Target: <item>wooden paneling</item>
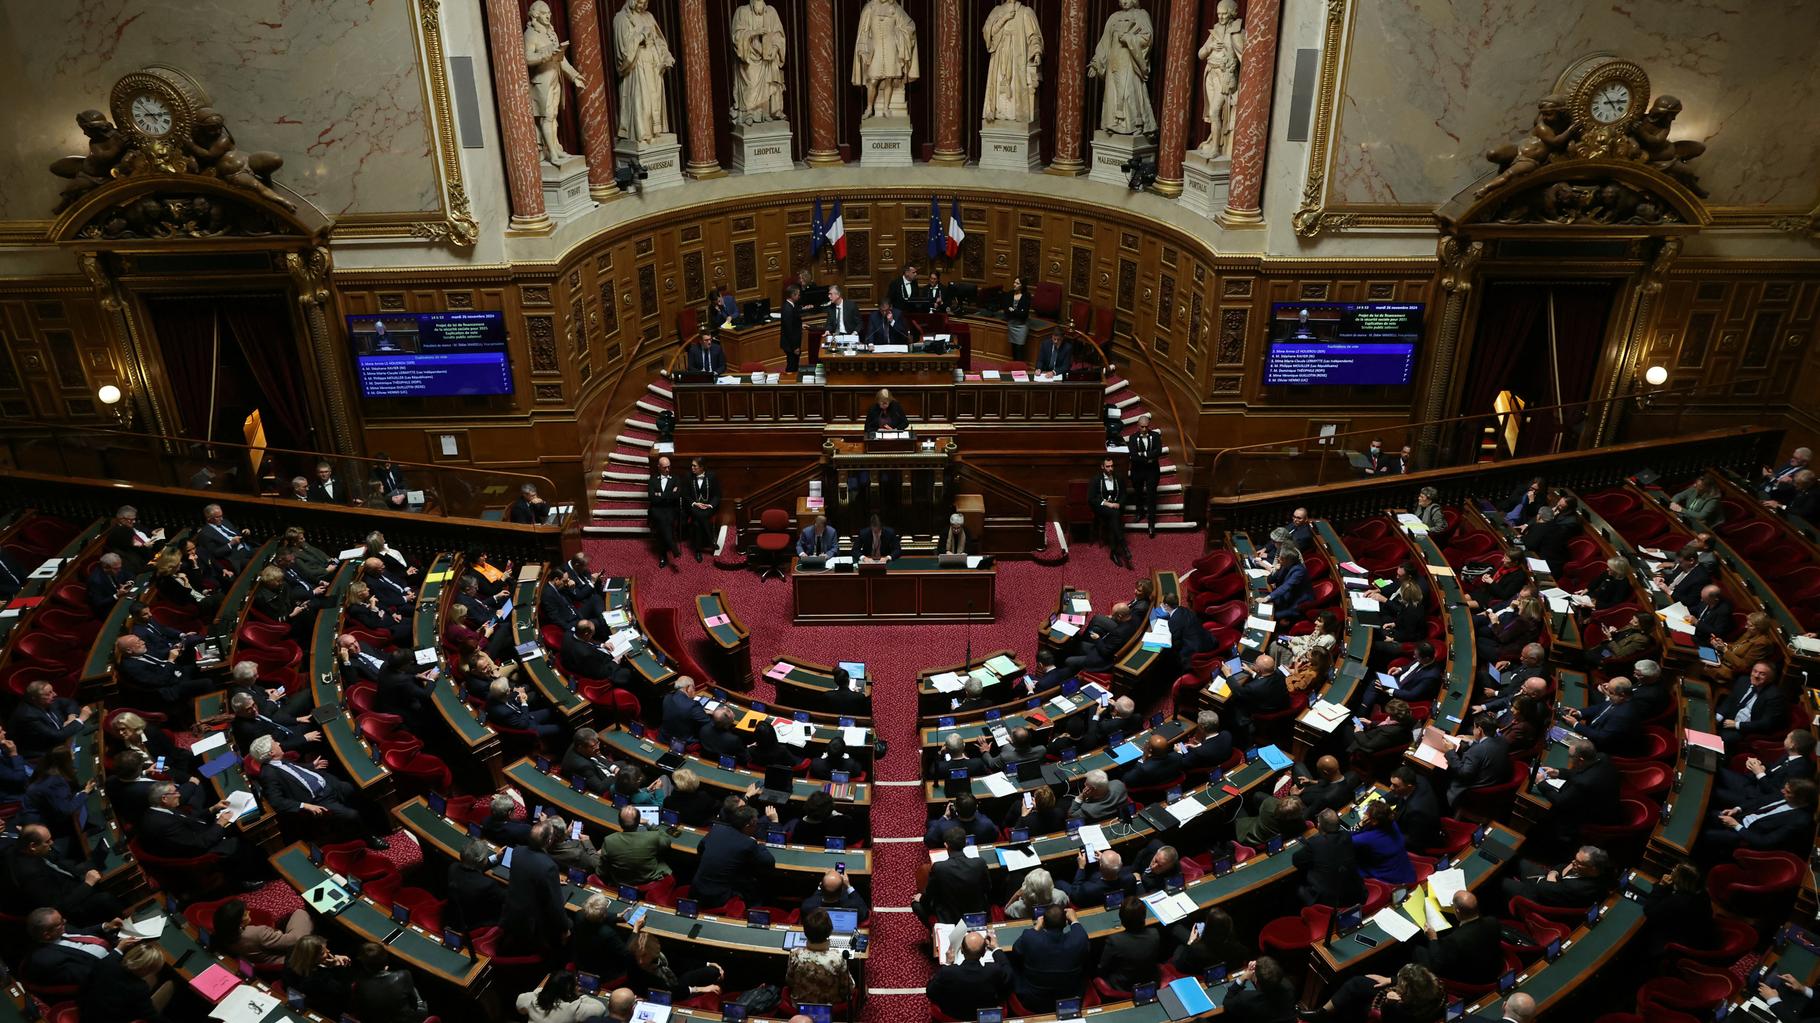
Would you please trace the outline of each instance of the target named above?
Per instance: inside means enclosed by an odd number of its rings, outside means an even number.
[[[123,364],[111,348],[103,321],[105,314],[85,283],[50,281],[0,285],[0,416],[113,426],[112,417],[96,402],[95,391],[105,383],[125,387]]]

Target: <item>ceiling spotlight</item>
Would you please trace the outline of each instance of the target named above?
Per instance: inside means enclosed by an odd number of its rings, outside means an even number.
[[[1659,387],[1666,383],[1669,377],[1667,369],[1660,365],[1652,365],[1645,370],[1644,379],[1649,385]]]

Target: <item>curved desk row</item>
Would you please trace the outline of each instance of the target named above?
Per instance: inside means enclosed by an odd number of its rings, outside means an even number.
[[[611,754],[644,764],[653,773],[669,773],[669,769],[659,765],[673,755],[670,749],[642,736],[620,729],[600,731],[602,747]],[[691,754],[674,754],[680,758],[676,766],[688,768],[698,775],[703,783],[733,793],[744,793],[753,785],[763,786],[764,773],[736,767],[728,768]],[[827,790],[829,784],[797,777],[792,784],[791,802],[807,800],[814,793]],[[871,785],[867,783],[852,783],[850,797],[835,796],[837,803],[869,807],[872,799]]]
[[[981,802],[1007,797],[1046,786],[1066,784],[1094,770],[1110,771],[1120,765],[1138,760],[1151,735],[1158,734],[1173,742],[1190,729],[1180,721],[1169,720],[1128,738],[1117,746],[1100,750],[1078,758],[1071,763],[1045,763],[1040,774],[1035,778],[1023,779],[1001,772],[968,779],[968,791]],[[945,803],[950,797],[945,793],[945,781],[926,781],[924,785],[926,802],[932,804]],[[1002,796],[992,790],[987,779],[1000,777],[1015,791]]]

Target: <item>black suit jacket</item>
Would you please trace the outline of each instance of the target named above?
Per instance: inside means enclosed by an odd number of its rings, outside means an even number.
[[[1694,638],[1697,643],[1703,645],[1709,644],[1715,635],[1723,637],[1731,631],[1733,606],[1731,602],[1721,597],[1714,605],[1708,605],[1703,602],[1689,606],[1695,618],[1695,627]]]
[[[894,399],[882,410],[875,402],[868,407],[866,418],[866,431],[870,433],[886,430],[902,430],[907,428],[908,424],[907,416],[900,403]]]
[[[512,523],[527,524],[540,524],[546,521],[549,509],[548,503],[541,500],[533,502],[521,496],[510,506],[509,519]]]
[[[858,307],[850,300],[843,297],[841,304],[829,304],[826,328],[830,335],[842,335],[859,334],[862,324],[862,314]]]
[[[113,606],[118,599],[118,587],[132,581],[133,576],[124,569],[116,572],[110,572],[98,564],[88,575],[86,588],[88,600],[91,610],[96,617],[104,617]]]
[[[1116,510],[1105,507],[1105,502],[1112,501],[1122,506],[1124,498],[1123,483],[1116,473],[1109,477],[1103,474],[1095,476],[1092,484],[1091,493],[1092,506],[1094,514],[1109,514]]]
[[[984,861],[961,855],[951,855],[946,859],[932,866],[923,896],[923,908],[939,922],[951,924],[959,921],[967,914],[988,912],[989,871]]]
[[[484,872],[471,869],[459,863],[450,864],[447,875],[447,899],[443,916],[445,926],[462,933],[498,924],[503,914],[506,888]]]
[[[1037,372],[1066,374],[1072,369],[1073,345],[1071,341],[1050,336],[1040,347],[1035,368]]]
[[[718,508],[722,498],[720,485],[717,476],[711,471],[705,471],[699,480],[692,474],[684,479],[683,499],[686,506],[700,503],[708,505],[710,512]]]
[[[655,518],[661,515],[675,516],[681,508],[683,491],[682,478],[672,475],[666,481],[654,473],[647,486],[648,512],[649,517]]]
[[[1438,975],[1452,980],[1474,984],[1485,984],[1496,980],[1504,970],[1499,921],[1493,917],[1481,916],[1440,933],[1426,950],[1426,965]]]
[[[204,820],[154,808],[143,815],[136,838],[153,854],[170,857],[194,857],[213,853],[230,854],[238,844],[226,828],[219,826],[212,817]]]
[[[687,694],[673,690],[662,699],[661,718],[663,734],[670,738],[695,739],[703,728],[710,724],[711,720],[701,705]]]
[[[1163,442],[1160,431],[1152,429],[1136,431],[1127,438],[1128,458],[1134,471],[1140,466],[1154,467],[1161,457]]]
[[[1664,580],[1673,583],[1671,593],[1672,599],[1691,609],[1699,603],[1701,590],[1711,581],[1711,571],[1706,565],[1696,561],[1695,565],[1687,571],[1678,583],[1674,583],[1674,569],[1664,570]]]
[[[900,555],[898,534],[892,527],[882,527],[882,536],[880,540],[880,548],[886,558],[894,558]],[[856,555],[870,557],[874,549],[872,528],[868,527],[860,530],[856,537],[854,551]]]
[[[1738,731],[1746,735],[1782,732],[1788,723],[1787,699],[1778,684],[1772,682],[1758,690],[1751,708],[1751,719],[1739,726]],[[1717,710],[1716,717],[1722,720],[1734,719],[1744,700],[1745,695],[1753,689],[1747,681],[1739,681]]]
[[[1620,797],[1620,779],[1617,769],[1603,753],[1597,753],[1592,762],[1582,768],[1562,772],[1563,785],[1553,792],[1552,801],[1554,809],[1553,822],[1558,835],[1565,841],[1571,841],[1584,823],[1613,820],[1618,809]]]
[[[1365,887],[1357,865],[1350,836],[1345,831],[1333,834],[1316,833],[1295,850],[1291,861],[1303,875],[1303,889],[1311,901],[1334,907],[1346,907],[1362,903],[1365,896]]]
[[[68,715],[76,713],[78,708],[72,700],[56,698],[49,709],[41,709],[22,700],[6,723],[8,736],[14,740],[21,755],[30,758],[35,758],[90,727],[79,720],[66,725],[62,723]]]
[[[358,496],[348,484],[337,476],[332,476],[331,481],[334,492],[332,496],[321,481],[313,478],[308,486],[309,501],[314,503],[351,504]]]
[[[306,745],[305,732],[309,730],[300,724],[263,719],[257,716],[251,718],[234,717],[231,727],[236,745],[243,754],[257,738],[270,735],[284,751],[293,752]]]
[[[120,661],[118,665],[124,683],[127,688],[153,694],[159,699],[167,703],[177,701],[180,691],[180,685],[184,678],[183,670],[168,662],[146,657],[129,657]]]
[[[736,894],[749,899],[770,880],[768,876],[775,863],[772,853],[753,838],[726,824],[716,823],[701,843],[698,863],[692,889],[704,907],[721,906]]]
[[[507,946],[521,948],[536,944],[535,939],[541,937],[547,944],[556,945],[567,935],[570,927],[568,915],[559,880],[560,875],[555,861],[545,853],[526,844],[514,848],[503,912]]]
[[[926,988],[926,995],[946,1016],[962,1020],[975,1019],[979,1009],[1004,1006],[1012,977],[1004,956],[996,955],[992,963],[972,961],[942,967],[933,975]]]
[[[323,790],[313,797],[304,783],[281,768],[275,768],[268,764],[260,774],[260,789],[273,810],[281,814],[293,814],[299,812],[304,802],[326,807],[335,806],[348,808],[348,801],[354,790],[350,784],[323,771],[313,772],[323,777]]]
[[[911,311],[915,297],[916,285],[901,275],[891,284],[890,299],[891,305],[901,313],[906,314]]]
[[[785,300],[781,312],[779,341],[780,349],[786,353],[796,352],[801,348],[803,337],[802,312],[799,304],[791,300]]]
[[[580,779],[590,792],[603,793],[610,789],[613,783],[613,776],[609,774],[604,762],[606,759],[604,747],[596,758],[590,758],[571,746],[562,759],[562,769],[566,777],[571,780]]]
[[[96,975],[104,959],[54,943],[35,944],[25,957],[21,973],[35,984],[50,986],[82,986]],[[65,935],[103,936],[96,929],[66,928]],[[116,960],[121,958],[117,951],[110,951],[107,957]]]
[[[1229,990],[1224,1002],[1221,1018],[1225,1023],[1291,1023],[1295,1019],[1296,995],[1293,988],[1286,983],[1275,988],[1259,988],[1250,984]]]
[[[726,370],[726,360],[723,345],[711,340],[701,345],[692,344],[685,346],[685,372],[707,372],[717,374],[724,374]]]
[[[1400,803],[1397,823],[1404,834],[1407,846],[1413,850],[1432,848],[1439,843],[1441,836],[1439,820],[1441,816],[1438,797],[1428,779],[1418,775],[1412,792],[1406,800],[1392,799],[1393,804]]]
[[[572,633],[565,633],[561,642],[560,655],[563,666],[573,673],[592,679],[610,679],[617,666],[609,653],[595,644],[585,641]]]

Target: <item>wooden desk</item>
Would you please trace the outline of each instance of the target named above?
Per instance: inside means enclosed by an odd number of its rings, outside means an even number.
[[[695,603],[698,617],[715,651],[714,663],[708,665],[716,676],[729,678],[727,684],[739,688],[749,689],[753,684],[752,671],[750,633],[734,613],[723,591],[718,589],[710,593],[696,596]],[[708,621],[724,616],[728,620],[711,626]]]
[[[751,785],[764,785],[764,772],[741,768],[721,768],[717,761],[686,754],[682,765],[694,771],[703,783],[728,792],[744,794]],[[610,754],[637,761],[655,772],[662,770],[655,765],[670,751],[651,740],[626,731],[614,729],[599,732],[602,745]],[[836,798],[837,806],[869,808],[872,799],[872,785],[864,782],[852,784],[851,799]],[[805,801],[814,793],[824,791],[825,782],[799,777],[794,780],[791,793],[792,804]]]
[[[1677,863],[1688,858],[1705,824],[1715,780],[1715,771],[1692,766],[1683,747],[1678,756],[1676,768],[1680,783],[1678,791],[1671,790],[1664,804],[1664,818],[1652,832],[1645,850],[1645,862],[1652,869],[1665,872]],[[1688,729],[1714,733],[1717,724],[1712,706],[1711,691],[1705,683],[1685,679],[1682,686],[1683,716],[1677,727],[1677,748],[1682,746]]]
[[[1003,702],[1001,709],[1021,705],[1023,700],[1039,694],[1028,692],[1018,694],[1022,699],[1015,698],[1011,685],[1022,682],[1028,672],[1010,648],[980,654],[972,661],[944,667],[931,667],[919,672],[917,683],[920,716],[975,716],[995,708],[980,708],[979,712],[959,713],[953,710],[953,701],[960,698],[961,690],[945,692],[935,686],[932,680],[934,676],[951,673],[961,675],[963,684],[974,670],[982,671],[982,689]],[[999,658],[1008,658],[1014,670],[1002,676],[986,666]]]
[[[825,344],[817,357],[819,365],[830,380],[840,379],[842,383],[890,386],[894,378],[908,374],[931,374],[944,375],[950,379],[960,364],[959,352],[951,351],[939,355],[919,352],[889,353],[854,351],[835,351]]]
[[[878,624],[884,622],[927,624],[996,621],[996,567],[966,568],[939,568],[935,558],[910,556],[893,560],[885,570],[804,572],[791,567],[795,624]]]
[[[486,767],[490,776],[498,775],[501,742],[488,723],[466,703],[461,686],[454,678],[441,651],[442,620],[449,602],[442,598],[447,582],[459,568],[454,556],[445,553],[437,555],[424,576],[413,615],[413,644],[416,649],[436,649],[442,672],[431,689],[431,700],[458,742],[464,746],[475,760]]]
[[[1114,773],[1123,763],[1136,763],[1152,734],[1160,734],[1173,743],[1189,731],[1189,727],[1181,721],[1165,720],[1160,725],[1127,737],[1116,746],[1101,749],[1076,759],[1071,763],[1047,764],[1053,771],[1048,773],[1070,784],[1094,769]],[[925,781],[925,801],[933,806],[948,802],[944,781]],[[982,777],[969,778],[969,791],[980,802],[1002,799],[1011,799],[1015,796],[996,797],[984,783]],[[1019,793],[1051,785],[1051,778],[1042,776],[1026,781],[1008,774],[1006,778]]]
[[[339,608],[359,567],[356,561],[341,563],[332,578],[327,595],[334,604],[317,612],[305,661],[305,669],[315,707],[341,707],[344,697],[340,683],[341,673],[335,653],[336,638],[341,625],[341,613],[330,608]],[[340,714],[326,722],[308,722],[319,730],[347,778],[369,797],[383,804],[391,802],[393,783],[391,772],[376,760],[377,752],[362,740],[348,709],[343,706]]]

